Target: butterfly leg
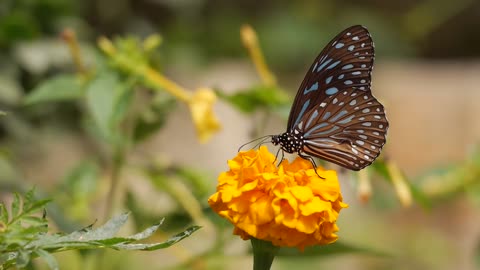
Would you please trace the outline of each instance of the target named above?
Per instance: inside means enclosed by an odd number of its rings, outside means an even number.
[[[325,179],[325,178],[320,176],[317,171],[317,166],[314,159],[312,159],[314,158],[308,155],[306,155],[299,151],[298,154],[301,158],[305,159],[310,161],[314,168],[315,172],[319,178],[320,177],[321,179]]]
[[[284,157],[284,152],[280,147],[276,154],[276,156],[274,162],[274,164],[277,160],[278,156],[281,150],[282,155],[280,160],[277,166],[279,166],[282,161],[283,161]]]

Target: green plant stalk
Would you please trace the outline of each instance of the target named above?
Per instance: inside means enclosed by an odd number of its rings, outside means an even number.
[[[274,258],[278,251],[280,247],[275,246],[270,242],[265,241],[254,238],[251,239],[252,248],[253,248],[254,261],[253,270],[269,270],[273,262]]]
[[[111,179],[109,191],[107,197],[105,208],[104,220],[108,220],[108,218],[112,213],[114,209],[115,200],[117,191],[119,185],[121,170],[125,162],[125,152],[123,146],[117,146],[112,158]]]

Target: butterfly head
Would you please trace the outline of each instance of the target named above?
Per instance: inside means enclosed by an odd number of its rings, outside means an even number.
[[[272,140],[271,141],[273,145],[280,145],[280,146],[285,152],[290,153],[298,152],[303,149],[304,139],[303,135],[297,134],[299,135],[294,135],[290,133],[286,132],[285,133],[278,135],[276,135],[272,136]]]

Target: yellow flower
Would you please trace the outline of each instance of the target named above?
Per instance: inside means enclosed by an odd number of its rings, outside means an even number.
[[[206,88],[197,89],[189,99],[188,103],[193,121],[195,125],[200,142],[204,143],[208,141],[213,134],[217,132],[220,128],[220,124],[213,111],[213,106],[216,101],[216,96],[213,90]]]
[[[219,174],[217,192],[210,197],[208,201],[213,210],[223,217],[227,219],[235,226],[234,234],[239,235],[245,240],[252,237],[262,240],[271,242],[277,246],[299,247],[302,251],[306,246],[328,244],[336,241],[338,237],[335,233],[339,230],[336,223],[340,210],[349,206],[342,202],[342,198],[336,172],[331,170],[326,171],[318,167],[317,172],[323,179],[316,174],[310,162],[299,157],[291,163],[286,159],[277,167],[275,163],[275,158],[268,150],[264,145],[258,150],[252,150],[238,153],[236,157],[228,162],[230,170]]]

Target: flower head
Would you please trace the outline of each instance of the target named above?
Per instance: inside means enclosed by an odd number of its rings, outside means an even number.
[[[336,221],[340,210],[348,205],[342,202],[338,180],[335,171],[326,171],[320,168],[317,169],[319,177],[309,161],[299,158],[290,163],[286,160],[282,161],[278,168],[275,164],[275,157],[263,146],[258,150],[252,150],[238,153],[236,157],[228,162],[230,170],[220,174],[216,193],[211,196],[208,201],[213,210],[223,217],[229,220],[235,226],[234,233],[246,240],[252,237],[271,242],[277,246],[297,247],[301,249],[308,246],[319,244],[326,244],[334,242],[339,237],[334,233],[338,231]]]

